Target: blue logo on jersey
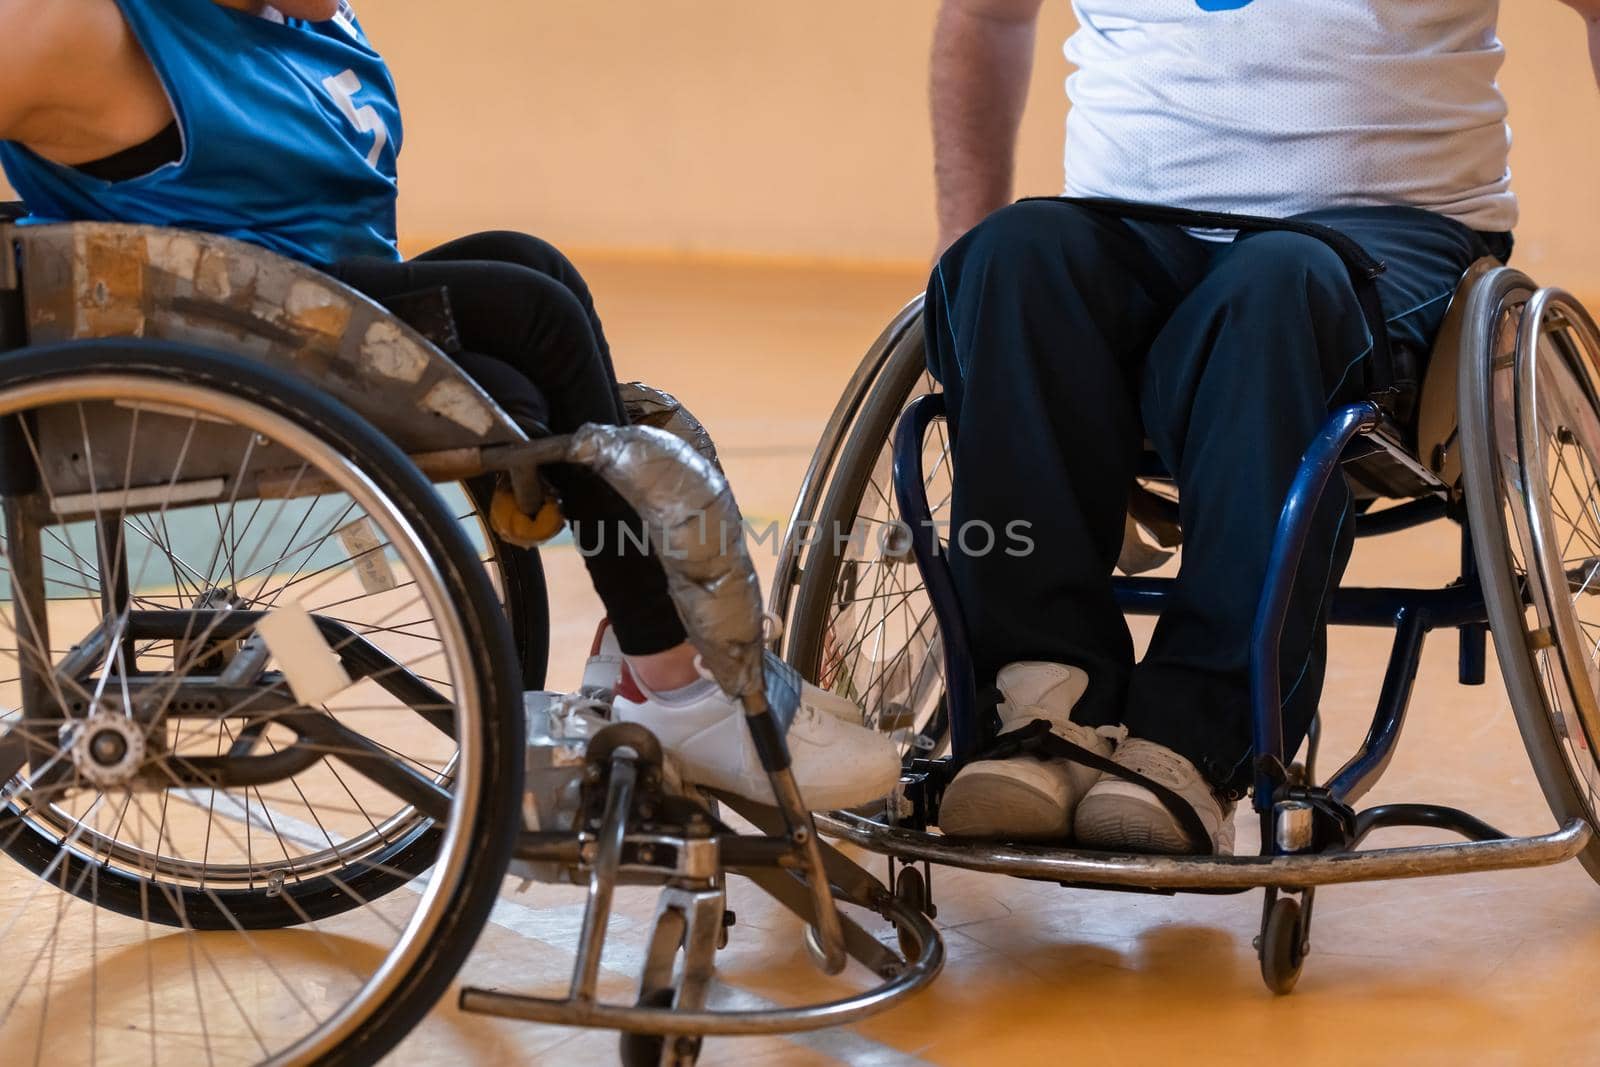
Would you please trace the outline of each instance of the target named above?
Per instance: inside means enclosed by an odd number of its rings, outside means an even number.
[[[1203,10],[1210,12],[1234,10],[1248,6],[1254,0],[1196,0],[1197,5]]]

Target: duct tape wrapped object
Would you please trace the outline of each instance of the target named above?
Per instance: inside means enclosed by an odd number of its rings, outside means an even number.
[[[643,520],[652,547],[661,560],[678,613],[707,670],[726,692],[740,698],[763,693],[763,609],[759,581],[744,542],[741,517],[726,479],[708,457],[674,433],[648,426],[617,427],[589,424],[566,436],[543,439],[527,447],[537,462],[564,462],[586,467],[601,477],[630,504]]]
[[[619,384],[619,395],[629,418],[633,424],[653,427],[665,430],[689,444],[721,472],[722,467],[712,438],[702,423],[673,395],[640,382],[634,381]]]

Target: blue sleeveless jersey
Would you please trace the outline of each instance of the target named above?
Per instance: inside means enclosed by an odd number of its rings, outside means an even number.
[[[0,142],[0,165],[30,210],[29,222],[122,221],[200,230],[253,242],[319,266],[356,255],[400,258],[395,243],[396,166],[402,130],[394,83],[385,64],[368,42],[346,4],[337,18],[324,22],[258,17],[218,6],[209,0],[117,0],[131,29],[149,57],[172,102],[185,146],[182,159],[133,180],[110,183],[48,161],[17,143]]]

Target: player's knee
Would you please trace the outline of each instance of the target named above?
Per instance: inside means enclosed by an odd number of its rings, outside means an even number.
[[[1076,250],[1086,250],[1093,244],[1091,231],[1095,221],[1089,212],[1076,206],[1054,201],[1024,201],[1007,206],[989,216],[952,248],[950,257],[960,262],[963,269],[1002,270],[1012,266],[1023,267],[1042,256],[1059,259],[1072,256]]]
[[[1247,302],[1280,306],[1306,303],[1313,312],[1334,312],[1355,302],[1355,292],[1349,272],[1341,257],[1325,242],[1307,235],[1282,230],[1244,236],[1212,275],[1212,289],[1218,299],[1232,303]]]

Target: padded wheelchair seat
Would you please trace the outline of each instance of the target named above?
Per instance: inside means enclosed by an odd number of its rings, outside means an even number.
[[[149,338],[188,343],[265,362],[310,381],[339,399],[412,455],[521,442],[528,438],[514,419],[468,373],[384,307],[312,268],[254,245],[209,234],[113,223],[78,223],[15,227],[0,221],[0,244],[16,246],[15,274],[23,282],[23,344],[36,345],[99,338]],[[542,407],[543,400],[528,382],[516,405]],[[7,272],[0,268],[0,288],[7,287]]]
[[[1480,358],[1465,350],[1464,319],[1471,292],[1501,261],[1488,256],[1471,265],[1458,285],[1434,343],[1417,397],[1416,413],[1411,425],[1390,427],[1382,431],[1401,448],[1388,451],[1371,442],[1365,443],[1366,452],[1346,462],[1346,471],[1359,496],[1405,499],[1432,494],[1452,488],[1460,478],[1459,458],[1454,447],[1458,422],[1458,371],[1462,358]],[[1401,451],[1407,458],[1396,457],[1394,451]]]

